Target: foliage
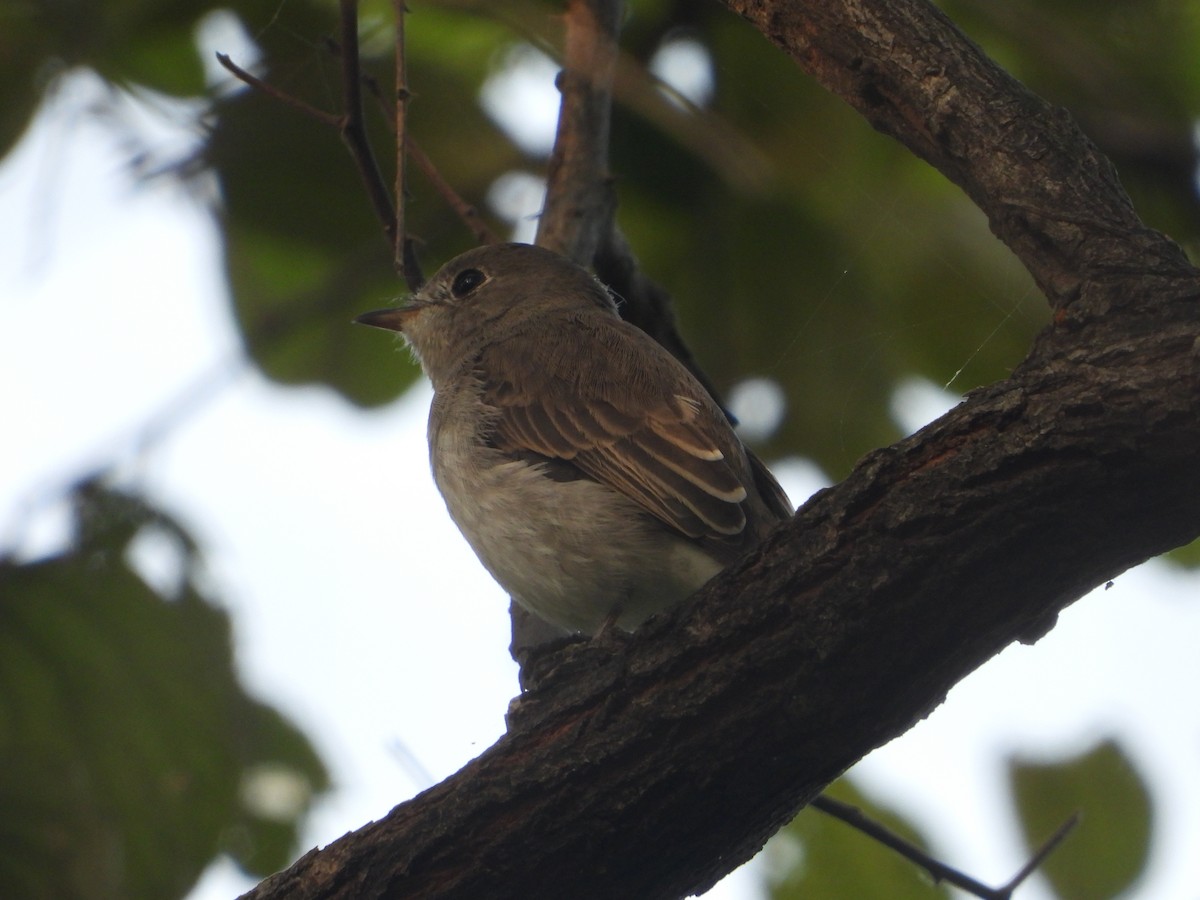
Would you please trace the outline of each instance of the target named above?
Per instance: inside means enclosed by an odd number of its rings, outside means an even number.
[[[770,900],[798,900],[816,897],[887,897],[893,900],[930,900],[952,896],[946,887],[936,885],[912,863],[880,844],[868,841],[845,824],[813,809],[805,809],[768,844],[768,856],[775,870],[769,884]],[[825,794],[860,809],[901,837],[928,852],[927,844],[908,823],[894,813],[872,803],[858,791],[851,780],[844,778],[832,784]]]
[[[789,415],[763,451],[810,455],[836,478],[864,452],[897,437],[887,408],[897,379],[916,374],[960,392],[1005,375],[1047,317],[1040,297],[968,199],[900,146],[872,132],[854,113],[804,80],[752,30],[715,6],[632,4],[613,132],[613,170],[618,180],[621,222],[648,271],[677,296],[684,330],[719,388],[755,373],[777,380],[785,390]],[[235,90],[215,99],[202,163],[220,178],[227,270],[248,348],[267,375],[286,383],[325,382],[361,405],[385,403],[403,389],[393,354],[343,323],[398,293],[379,231],[334,131],[253,91]],[[1197,240],[1200,210],[1192,185],[1191,121],[1200,105],[1200,78],[1191,64],[1200,26],[1191,7],[1179,4],[1104,4],[1102,14],[1063,0],[1054,5],[955,3],[950,13],[1032,88],[1070,106],[1116,161],[1143,214],[1187,245]],[[506,49],[523,41],[553,52],[552,19],[538,3],[414,3],[408,30],[412,134],[458,192],[484,209],[488,188],[507,171],[540,171],[544,160],[519,149],[470,98],[508,57]],[[121,87],[190,97],[201,92],[200,61],[191,29],[222,6],[158,2],[106,4],[86,17],[56,16],[51,8],[9,13],[7,91],[16,93],[0,148],[12,145],[36,107],[28,98],[54,86],[46,72],[88,65]],[[254,70],[284,91],[331,112],[340,108],[334,12],[330,4],[245,2],[236,8],[260,55]],[[665,43],[691,41],[712,57],[715,87],[706,109],[689,110],[657,88],[643,67]],[[467,247],[470,237],[420,174],[411,177],[410,224],[434,263]],[[390,74],[389,3],[364,6],[364,64],[385,85]],[[386,116],[371,115],[382,166],[390,168]]]
[[[0,895],[15,897],[177,897],[188,889],[217,852],[229,853],[249,872],[265,876],[290,860],[298,825],[313,796],[327,787],[326,772],[305,737],[273,710],[247,696],[235,680],[228,617],[198,592],[192,572],[201,564],[198,551],[178,524],[134,498],[89,482],[75,492],[77,540],[69,553],[25,565],[0,561],[0,796],[5,810],[0,868]],[[127,560],[132,543],[152,530],[183,556],[184,577],[166,597],[144,582]],[[291,805],[268,807],[248,801],[264,790],[267,777],[294,798]]]
[[[1079,810],[1082,819],[1074,834],[1044,865],[1042,870],[1061,897],[1109,898],[1119,896],[1135,882],[1148,861],[1154,813],[1148,792],[1129,759],[1116,742],[1106,741],[1073,758],[1050,762],[1009,759],[1009,774],[1027,845],[1032,850],[1068,816]]]

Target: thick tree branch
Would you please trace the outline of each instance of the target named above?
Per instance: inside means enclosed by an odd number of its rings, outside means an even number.
[[[254,897],[519,897],[552,896],[669,898],[703,889],[751,855],[810,798],[862,756],[927,714],[959,679],[1015,639],[1043,633],[1061,607],[1129,566],[1200,534],[1200,385],[1195,304],[1171,303],[1157,333],[1133,313],[1113,317],[1102,342],[1070,329],[1053,332],[1018,377],[978,393],[919,434],[867,458],[844,483],[817,496],[754,557],[714,580],[686,607],[650,623],[624,646],[591,644],[572,648],[545,689],[520,701],[507,736],[453,777],[260,886]]]
[[[725,0],[727,6],[744,16],[818,82],[859,111],[874,128],[897,139],[963,189],[988,216],[993,232],[1017,254],[1056,309],[1076,298],[1084,284],[1110,274],[1121,278],[1133,271],[1158,272],[1171,279],[1186,270],[1187,262],[1179,248],[1145,228],[1136,216],[1113,167],[1066,113],[1036,96],[988,58],[933,4],[916,0],[898,3],[864,0],[784,2],[777,0]]]
[[[453,777],[260,885],[253,897],[676,897],[704,889],[747,858],[839,773],[931,711],[958,680],[1015,639],[1034,640],[1053,624],[1058,611],[1097,584],[1200,533],[1200,276],[1171,242],[1137,222],[1111,168],[1066,116],[1047,107],[989,62],[933,8],[918,0],[732,4],[825,83],[966,188],[1049,294],[1056,317],[1011,379],[978,391],[923,431],[864,459],[841,485],[818,494],[754,555],[718,577],[692,600],[625,640],[596,641],[564,650],[555,671],[513,707],[508,735]]]

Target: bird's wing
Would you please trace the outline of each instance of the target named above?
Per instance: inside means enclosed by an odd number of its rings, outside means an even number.
[[[588,477],[612,487],[679,532],[692,538],[740,536],[747,524],[745,501],[756,485],[746,455],[715,403],[678,363],[642,332],[619,321],[598,318],[594,321],[564,320],[563,327],[581,329],[580,341],[495,341],[478,358],[476,371],[485,401],[495,412],[489,440],[503,452],[570,462]],[[519,356],[513,351],[516,346],[527,348]]]

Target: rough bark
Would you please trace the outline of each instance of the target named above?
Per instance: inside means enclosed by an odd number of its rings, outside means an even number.
[[[1200,279],[1174,244],[1137,221],[1111,167],[1064,113],[1047,106],[993,65],[934,8],[918,0],[729,2],[805,69],[963,187],[988,214],[994,230],[1027,264],[1057,312],[1013,377],[977,392],[922,432],[865,458],[843,483],[816,496],[754,555],[713,581],[693,601],[622,642],[594,642],[565,650],[557,671],[514,708],[508,734],[458,774],[258,886],[252,897],[677,897],[704,889],[752,854],[835,776],[931,711],[957,681],[1012,641],[1043,634],[1061,608],[1118,572],[1200,535]]]

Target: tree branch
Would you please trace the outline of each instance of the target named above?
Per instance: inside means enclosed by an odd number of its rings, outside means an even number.
[[[548,166],[546,201],[539,223],[536,243],[572,258],[582,265],[590,265],[602,238],[610,226],[615,206],[607,164],[609,141],[612,81],[618,55],[617,37],[623,4],[618,0],[569,0],[565,17],[566,30],[563,69],[559,77],[559,87],[563,97],[554,147]]]
[[[814,497],[754,554],[717,577],[689,602],[651,621],[634,635],[569,646],[535,690],[515,702],[507,736],[451,778],[258,886],[251,897],[475,897],[672,898],[703,890],[747,858],[839,773],[934,709],[957,681],[1014,640],[1034,640],[1052,626],[1058,611],[1094,585],[1200,534],[1200,276],[1174,244],[1137,222],[1110,166],[1065,115],[1028,94],[922,0],[827,0],[731,3],[819,78],[966,188],[1049,294],[1057,315],[1011,378],[979,391],[919,433],[863,459],[843,483]]]
[[[402,196],[397,196],[395,205],[389,194],[367,135],[362,100],[362,78],[358,40],[357,0],[340,0],[340,41],[339,54],[342,66],[343,115],[340,120],[339,132],[358,168],[365,190],[376,216],[381,223],[390,245],[400,250],[395,259],[397,272],[407,279],[410,289],[415,290],[420,284],[420,273],[411,271],[405,266],[404,235],[396,231],[403,218],[397,218],[397,205],[403,202]],[[397,174],[397,185],[402,181],[402,174]],[[401,23],[398,27],[402,36],[403,31]],[[397,129],[403,127],[398,120]]]
[[[1078,297],[1085,284],[1110,274],[1125,278],[1131,271],[1158,272],[1168,279],[1181,276],[1189,265],[1179,248],[1144,226],[1136,216],[1111,163],[1080,130],[1068,113],[1036,96],[988,58],[934,5],[916,0],[893,4],[870,0],[779,2],[775,0],[725,0],[726,6],[744,16],[818,82],[852,106],[878,131],[893,137],[961,187],[987,215],[993,232],[1018,255],[1056,310]]]
[[[359,59],[357,0],[340,0],[341,45],[334,48],[341,59],[344,110],[340,115],[323,111],[271,85],[238,66],[225,54],[217,53],[216,58],[223,67],[245,84],[325,125],[336,127],[354,162],[373,210],[394,250],[395,269],[405,280],[410,290],[416,290],[424,280],[411,243],[404,232],[403,199],[404,170],[403,161],[404,109],[408,92],[403,83],[403,23],[400,11],[397,38],[397,96],[395,109],[388,112],[397,135],[396,142],[399,165],[395,181],[397,193],[395,206],[390,198],[367,135],[361,96],[363,76]]]
[[[920,848],[869,817],[854,806],[822,794],[810,801],[811,807],[841,821],[877,841],[925,870],[936,883],[945,882],[983,900],[1010,900],[1016,890],[1057,847],[1078,824],[1078,813],[1071,816],[1042,845],[1011,880],[999,888],[993,888],[934,858]]]
[[[341,117],[317,108],[289,94],[258,78],[233,62],[227,54],[217,52],[215,56],[220,65],[245,84],[311,118],[327,126],[340,127]]]

